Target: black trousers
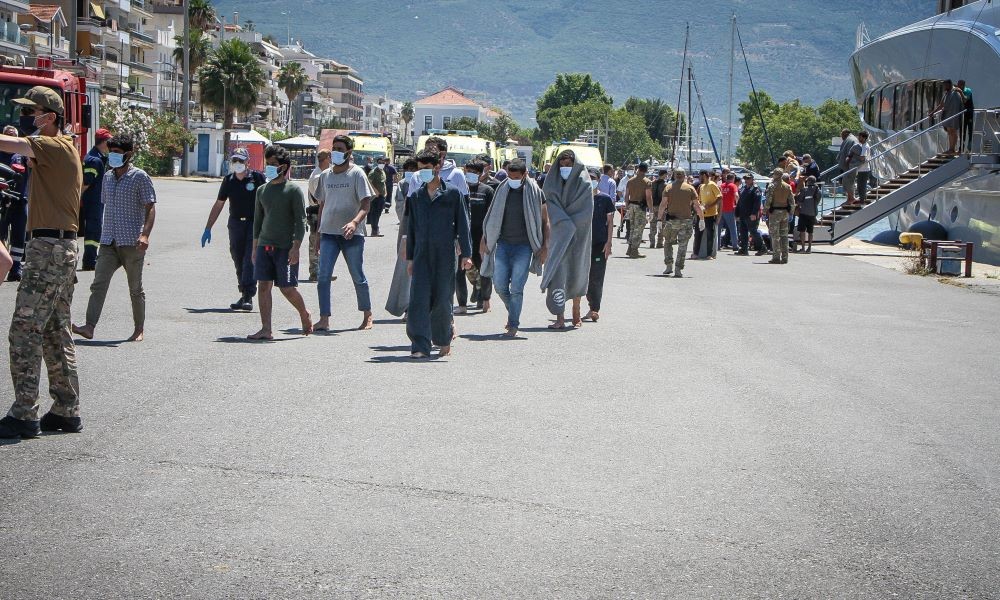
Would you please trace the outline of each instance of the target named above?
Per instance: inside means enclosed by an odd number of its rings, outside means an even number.
[[[705,256],[716,256],[716,250],[715,246],[716,236],[716,228],[717,216],[705,217],[705,230],[701,231],[697,226],[697,220],[694,221],[695,227],[695,238],[693,250],[694,254],[701,256],[701,243],[704,236],[706,239]]]
[[[372,229],[373,234],[379,234],[379,225],[380,219],[385,207],[386,196],[379,196],[371,199],[371,204],[369,212],[367,216],[367,223]]]
[[[239,290],[244,298],[254,298],[257,288],[252,259],[253,247],[253,220],[249,218],[243,220],[233,217],[229,217],[228,226],[231,256],[235,267]]]
[[[590,310],[594,312],[600,312],[603,293],[604,280],[606,272],[607,262],[604,252],[605,244],[601,243],[594,243],[592,248],[588,287],[586,296]]]
[[[461,265],[459,265],[455,277],[455,293],[457,300],[457,304],[462,307],[467,307],[469,298],[467,278],[464,270],[461,269]]]
[[[439,346],[450,346],[452,337],[452,307],[451,300],[454,293],[456,264],[457,258],[453,247],[418,250],[420,254],[413,262],[413,273],[410,286],[410,295],[407,316],[407,334],[411,342],[411,352],[430,353],[432,344]]]
[[[742,252],[749,252],[748,241],[752,237],[754,247],[757,251],[766,250],[763,240],[758,228],[758,220],[751,220],[749,216],[739,217],[739,250]]]
[[[857,172],[857,183],[858,199],[862,202],[866,202],[870,178],[870,172]]]

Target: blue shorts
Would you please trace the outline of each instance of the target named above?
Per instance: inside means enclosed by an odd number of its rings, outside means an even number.
[[[298,264],[289,265],[289,249],[283,249],[270,246],[259,245],[256,250],[254,269],[254,277],[256,281],[272,281],[279,288],[297,287],[298,281]]]

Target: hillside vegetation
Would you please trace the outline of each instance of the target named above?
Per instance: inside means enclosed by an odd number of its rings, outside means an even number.
[[[301,40],[312,51],[352,65],[364,76],[366,91],[408,100],[451,84],[512,113],[523,126],[532,127],[536,100],[559,72],[591,72],[620,105],[628,96],[659,97],[675,104],[686,21],[691,23],[691,57],[709,115],[725,119],[727,106],[731,12],[736,11],[755,83],[780,102],[798,98],[811,105],[829,98],[852,98],[846,61],[854,48],[856,27],[864,20],[873,36],[931,15],[935,4],[927,0],[842,0],[836,3],[813,0],[776,4],[751,0],[600,0],[508,0],[496,3],[479,0],[373,0],[362,3],[335,3],[306,0],[294,3],[261,0],[251,3],[226,0],[214,4],[231,22],[233,10],[239,10],[241,22],[252,19],[258,29],[285,41],[286,23],[281,11],[294,10],[289,27],[292,38]],[[737,55],[734,97],[739,101],[746,98],[750,88],[741,56]]]

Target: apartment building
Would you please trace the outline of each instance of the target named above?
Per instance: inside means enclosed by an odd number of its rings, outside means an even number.
[[[20,25],[25,23],[24,16],[29,14],[29,5],[28,1],[12,0],[0,0],[0,59],[7,64],[25,64],[26,59],[30,52],[29,47],[31,43],[29,36],[23,32]]]
[[[497,116],[495,112],[471,99],[464,93],[456,88],[450,86],[440,91],[420,99],[414,102],[414,121],[412,125],[414,139],[423,132],[430,129],[449,129],[452,122],[466,116],[480,122],[492,122]]]

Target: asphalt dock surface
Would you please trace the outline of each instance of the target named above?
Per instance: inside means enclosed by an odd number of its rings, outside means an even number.
[[[337,264],[332,334],[301,337],[295,312],[276,294],[274,343],[248,343],[243,338],[259,328],[258,316],[227,309],[238,296],[223,217],[208,248],[198,242],[218,184],[156,181],[160,201],[145,272],[146,341],[126,344],[132,325],[124,272],[116,274],[95,340],[77,345],[85,432],[0,445],[0,598],[654,598],[786,597],[791,598],[1000,597],[1000,298],[836,255],[793,255],[786,267],[724,253],[715,261],[689,262],[684,279],[662,278],[662,254],[629,261],[619,240],[608,268],[602,320],[574,331],[552,332],[536,276],[529,278],[520,338],[499,340],[506,314],[497,298],[492,313],[455,317],[459,335],[450,359],[412,363],[404,326],[383,311],[394,259],[396,218],[383,216],[384,237],[367,240],[365,264],[377,318],[373,331],[353,331],[361,321],[345,263]],[[92,273],[81,273],[72,310],[77,323],[83,321]],[[8,329],[16,287],[0,285],[0,328]],[[319,311],[314,283],[299,286],[313,315]],[[2,398],[12,401],[11,380],[2,377]]]

